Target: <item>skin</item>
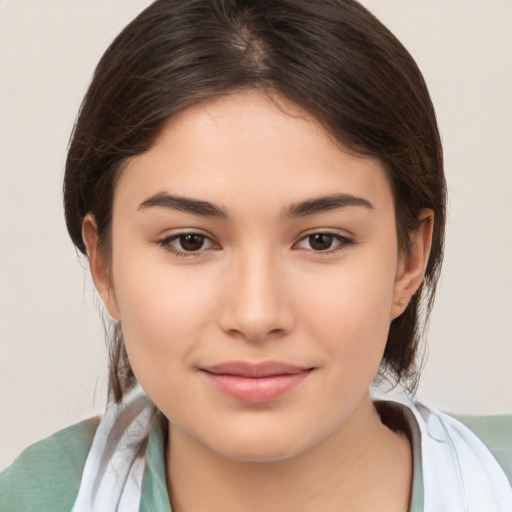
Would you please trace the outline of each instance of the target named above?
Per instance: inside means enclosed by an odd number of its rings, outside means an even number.
[[[131,159],[123,170],[114,195],[111,253],[107,260],[99,251],[94,217],[85,218],[83,231],[95,283],[112,317],[121,321],[128,354],[139,383],[170,422],[166,461],[169,492],[174,511],[238,511],[242,502],[246,511],[408,510],[413,462],[407,439],[383,426],[367,392],[381,361],[391,320],[401,314],[422,280],[430,248],[432,211],[422,211],[423,222],[412,236],[412,249],[407,259],[398,250],[393,199],[386,173],[378,161],[353,155],[336,145],[316,121],[286,99],[248,90],[196,105],[169,120],[152,149]],[[220,392],[205,376],[203,367],[234,360],[253,362],[279,361],[311,369],[300,385],[274,400],[251,404]],[[355,204],[298,216],[289,215],[291,205],[337,193],[362,199],[372,206]],[[160,193],[214,203],[226,216],[206,216],[165,206],[153,199]],[[192,232],[205,236],[202,247],[183,256],[183,239],[171,237]],[[320,251],[311,234],[331,234]]]

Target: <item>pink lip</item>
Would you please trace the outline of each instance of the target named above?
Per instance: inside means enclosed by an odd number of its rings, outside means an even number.
[[[270,361],[256,364],[240,361],[233,361],[200,369],[212,384],[221,392],[235,399],[249,403],[263,403],[275,400],[298,386],[311,372],[313,368],[306,368],[275,361]]]

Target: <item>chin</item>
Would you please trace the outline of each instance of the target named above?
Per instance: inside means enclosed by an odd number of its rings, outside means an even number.
[[[226,459],[239,462],[262,463],[269,463],[285,461],[294,458],[305,450],[295,442],[292,447],[288,441],[280,443],[274,438],[271,445],[264,440],[253,440],[247,443],[238,443],[234,445],[222,447],[217,447],[217,454]]]
[[[241,432],[224,429],[216,435],[199,441],[205,448],[223,458],[229,460],[243,462],[257,462],[266,463],[284,461],[295,457],[305,452],[320,440],[311,438],[311,434],[304,431],[295,431],[285,426],[260,426],[256,424],[252,428],[248,428]]]

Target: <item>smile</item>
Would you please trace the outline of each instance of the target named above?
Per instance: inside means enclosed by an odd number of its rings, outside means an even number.
[[[217,390],[234,399],[248,403],[263,403],[275,400],[296,388],[309,376],[313,369],[295,366],[279,362],[267,362],[258,364],[236,361],[199,369]]]

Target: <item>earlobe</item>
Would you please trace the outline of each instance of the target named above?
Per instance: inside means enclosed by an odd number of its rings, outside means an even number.
[[[115,296],[111,275],[104,257],[100,248],[96,222],[92,214],[88,214],[84,219],[82,226],[82,237],[86,247],[89,264],[94,283],[110,315],[116,320],[120,320],[120,315]]]
[[[420,214],[420,221],[418,227],[411,235],[411,244],[409,254],[400,258],[395,283],[393,302],[391,312],[391,319],[398,317],[405,309],[411,298],[421,285],[427,265],[431,249],[434,220],[434,212],[430,209],[423,209]]]

